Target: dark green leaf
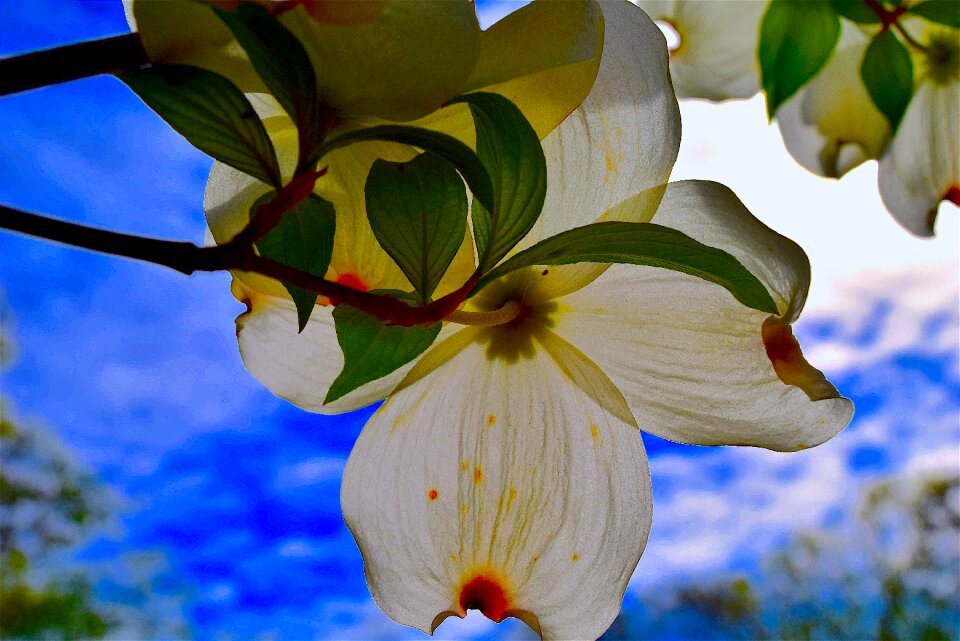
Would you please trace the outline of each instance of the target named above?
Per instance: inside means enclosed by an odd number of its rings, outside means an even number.
[[[473,218],[486,216],[488,220],[482,221],[480,227],[489,231],[480,260],[479,270],[483,271],[493,266],[530,231],[541,213],[546,193],[546,164],[538,136],[518,108],[507,99],[497,94],[476,92],[459,97],[452,102],[464,102],[470,107],[475,123],[478,155],[492,178],[495,196],[493,208],[484,203],[484,210],[474,211]]]
[[[960,29],[960,3],[955,0],[927,0],[909,8],[909,12],[922,17],[930,21],[949,26],[956,29]]]
[[[476,251],[478,256],[483,256],[486,251],[490,236],[490,216],[486,209],[474,197],[471,207],[471,217]]]
[[[465,185],[456,170],[445,160],[432,152],[426,152],[406,163],[395,163],[382,160],[375,161],[369,173],[365,186],[365,195],[368,218],[372,229],[380,244],[402,270],[420,296],[420,304],[427,303],[463,242],[466,228],[467,203]]]
[[[340,148],[359,142],[368,141],[383,141],[403,144],[434,152],[455,167],[463,177],[475,197],[490,207],[494,204],[494,194],[491,178],[481,160],[468,146],[451,136],[425,129],[399,125],[383,125],[353,131],[329,141],[319,150],[321,156]]]
[[[861,0],[830,0],[831,4],[837,13],[855,22],[863,24],[879,24],[881,21],[878,15],[873,11]]]
[[[537,265],[558,265],[584,262],[599,263],[625,263],[658,267],[681,272],[718,284],[728,290],[738,301],[751,308],[770,313],[776,313],[777,307],[763,284],[729,253],[705,245],[676,230],[650,223],[601,222],[569,230],[544,240],[512,257],[485,276],[478,285],[478,289],[495,279],[521,268]]]
[[[761,73],[761,84],[766,95],[768,116],[772,119],[779,107],[818,73],[827,62],[839,39],[840,31],[840,19],[832,6],[827,0],[772,0],[762,19],[758,51]]]
[[[865,53],[860,70],[861,76],[873,102],[890,123],[891,131],[895,132],[911,99],[913,90],[913,69],[910,55],[903,43],[889,30],[881,32],[872,40]]]
[[[234,11],[215,9],[216,13],[232,32],[250,59],[251,63],[264,83],[298,127],[301,165],[305,165],[315,161],[315,150],[325,134],[321,111],[322,106],[318,97],[315,74],[308,55],[295,35],[262,7],[241,2]]]
[[[256,243],[259,253],[263,256],[318,277],[324,278],[331,259],[335,228],[335,211],[331,203],[315,195],[311,195],[285,214],[278,225]],[[299,331],[303,331],[316,304],[317,292],[284,283],[297,308]],[[251,217],[260,205],[269,201],[275,196],[275,192],[270,192],[257,200],[251,209]]]
[[[333,312],[337,337],[344,355],[344,367],[332,384],[325,398],[325,403],[330,403],[365,384],[389,374],[409,362],[430,347],[441,329],[441,322],[426,328],[387,326],[377,319],[347,305],[338,305]]]
[[[273,146],[262,124],[248,100],[229,80],[211,71],[195,67],[182,65],[154,65],[147,69],[125,72],[119,76],[143,101],[195,147],[224,163],[275,187],[281,184],[280,171]]]

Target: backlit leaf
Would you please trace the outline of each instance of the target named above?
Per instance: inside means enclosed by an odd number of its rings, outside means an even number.
[[[512,257],[481,279],[478,289],[495,279],[515,270],[536,265],[559,265],[585,262],[594,263],[624,263],[657,267],[685,273],[717,284],[725,288],[741,303],[751,308],[770,313],[777,313],[776,305],[764,285],[735,258],[727,252],[707,246],[676,230],[651,223],[599,222],[566,231],[544,240]]]
[[[911,99],[913,91],[913,69],[910,55],[905,46],[891,31],[887,30],[879,33],[870,43],[865,53],[860,70],[863,81],[873,102],[890,123],[892,132],[895,132]]]
[[[538,136],[518,108],[505,98],[497,94],[477,92],[463,95],[452,102],[465,102],[470,108],[475,122],[478,155],[489,173],[493,183],[495,198],[492,209],[487,203],[480,203],[482,207],[474,207],[472,215],[475,223],[480,216],[486,218],[479,226],[489,232],[480,259],[480,270],[490,269],[530,231],[541,213],[546,193],[546,164]]]
[[[761,71],[761,85],[766,95],[768,116],[772,119],[778,108],[823,68],[835,48],[840,36],[840,22],[838,14],[828,0],[772,0],[761,23],[758,53]]]
[[[212,71],[185,65],[154,65],[145,69],[126,72],[117,76],[126,84],[153,110],[193,145],[213,158],[275,187],[280,185],[281,180],[279,167],[273,146],[262,124],[248,100],[229,80]]]
[[[372,229],[380,244],[402,270],[420,296],[420,303],[425,304],[437,286],[463,242],[466,228],[467,203],[465,185],[456,170],[445,160],[432,152],[426,152],[405,163],[394,163],[378,159],[372,166],[365,185],[365,195],[368,218]]]
[[[311,195],[285,214],[278,225],[256,243],[256,247],[262,256],[321,278],[325,276],[332,255],[335,227],[335,212],[332,204],[316,195]],[[316,304],[317,292],[284,283],[297,308],[299,331],[303,331]],[[256,201],[251,210],[251,218],[259,206],[275,197],[275,192],[270,192]]]
[[[324,402],[329,404],[366,383],[386,376],[415,358],[429,348],[440,332],[441,322],[428,327],[408,327],[386,326],[379,320],[347,305],[338,305],[333,312],[337,337],[344,356],[344,367],[331,385]]]

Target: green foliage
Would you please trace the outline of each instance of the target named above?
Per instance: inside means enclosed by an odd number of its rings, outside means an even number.
[[[325,135],[323,105],[318,95],[314,71],[308,55],[296,36],[262,7],[241,2],[234,11],[215,9],[216,13],[232,32],[246,53],[261,79],[297,126],[298,130],[300,167],[312,167],[318,158],[317,150]]]
[[[249,101],[229,80],[211,71],[185,65],[155,65],[145,69],[126,72],[119,76],[144,102],[194,146],[218,160],[275,187],[280,186],[281,180],[278,163],[272,143]]]
[[[949,26],[956,29],[960,29],[960,4],[955,0],[926,0],[908,8],[909,12],[934,22]]]
[[[7,639],[24,639],[53,638],[72,639],[103,638],[112,626],[112,622],[92,608],[93,600],[91,585],[81,577],[74,577],[68,581],[60,583],[51,583],[41,590],[36,590],[23,583],[8,585],[4,581],[0,589],[0,600],[3,606],[0,610],[0,637]]]
[[[881,24],[880,17],[861,0],[830,0],[830,2],[836,12],[845,17],[855,22],[863,24]]]
[[[335,229],[335,212],[332,204],[316,195],[312,194],[283,215],[279,224],[255,244],[262,256],[321,278],[325,276],[332,254]],[[317,293],[294,285],[283,283],[297,307],[299,331],[303,331],[316,304]],[[256,201],[250,210],[251,218],[259,206],[273,199],[277,193],[271,191]]]
[[[758,48],[762,87],[766,95],[768,116],[771,120],[781,105],[817,74],[827,62],[836,46],[840,35],[840,18],[828,0],[772,0],[762,20]]]
[[[728,290],[738,301],[751,308],[774,314],[778,309],[763,284],[730,254],[704,245],[676,230],[650,223],[600,222],[569,230],[544,240],[512,257],[488,274],[480,282],[479,287],[514,270],[535,265],[556,265],[582,262],[603,263],[624,263],[653,266],[681,272],[718,284]]]
[[[0,420],[0,503],[5,513],[0,525],[0,637],[30,639],[55,637],[69,639],[102,638],[115,623],[101,612],[94,600],[89,580],[79,573],[59,573],[40,589],[27,582],[26,575],[49,551],[75,544],[77,531],[73,525],[88,526],[103,519],[106,515],[99,506],[103,502],[92,479],[74,469],[52,441],[43,441],[35,431],[21,429],[8,419]]]
[[[890,123],[891,131],[895,132],[904,114],[911,99],[913,90],[913,68],[910,55],[903,43],[888,29],[876,35],[866,50],[860,71],[864,83],[873,102]]]
[[[454,168],[442,158],[431,152],[426,152],[407,163],[396,163],[378,160],[372,166],[365,185],[365,195],[368,219],[379,243],[403,271],[419,295],[419,304],[427,303],[463,242],[466,229],[467,201],[463,182]]]
[[[477,245],[481,249],[479,270],[485,271],[494,265],[530,231],[542,211],[547,185],[546,163],[538,136],[518,108],[505,98],[496,94],[477,92],[458,97],[454,102],[464,102],[469,106],[475,122],[477,145],[477,152],[493,181],[495,197],[492,209],[487,202],[473,208],[473,223],[480,228]]]
[[[337,338],[344,355],[344,367],[332,384],[325,398],[325,403],[333,402],[364,384],[390,374],[422,353],[433,343],[441,329],[441,322],[427,327],[398,327],[385,325],[377,319],[347,305],[338,305],[333,312]]]
[[[462,176],[475,197],[487,207],[494,207],[494,190],[490,175],[484,165],[473,150],[457,139],[451,136],[425,129],[400,125],[382,125],[357,130],[341,135],[325,143],[319,152],[323,155],[358,142],[369,141],[395,142],[433,152],[455,167]]]

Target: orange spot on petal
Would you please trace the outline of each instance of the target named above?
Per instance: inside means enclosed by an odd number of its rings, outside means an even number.
[[[483,479],[483,470],[479,467],[474,467],[474,481],[477,483],[481,483]]]
[[[497,623],[501,622],[506,616],[508,608],[508,600],[504,590],[498,581],[487,576],[481,575],[472,579],[463,586],[460,591],[459,604],[463,611],[471,609],[479,610],[487,617]]]
[[[439,497],[439,491],[435,488],[431,488],[427,493],[428,500],[432,502],[437,500]]]
[[[572,563],[573,562],[577,562],[579,559],[580,558],[578,554],[576,553],[574,553],[571,558]]]
[[[487,418],[487,426],[491,426],[495,424],[497,420],[496,416],[492,414],[489,414]]]
[[[591,424],[590,428],[591,432],[591,435],[594,440],[599,440],[600,436],[599,430],[597,425],[595,424]]]

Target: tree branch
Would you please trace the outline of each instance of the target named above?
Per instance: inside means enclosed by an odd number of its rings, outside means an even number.
[[[395,298],[357,290],[282,264],[256,254],[251,244],[238,240],[240,236],[225,244],[211,247],[200,247],[188,242],[156,239],[105,230],[51,218],[0,205],[0,228],[6,229],[72,246],[156,264],[189,275],[197,271],[215,271],[236,270],[256,273],[313,291],[330,299],[336,304],[348,304],[389,324],[401,326],[429,325],[445,319],[466,299],[480,278],[476,275],[459,289],[423,307],[412,307]]]
[[[69,45],[0,59],[0,95],[7,95],[54,84],[101,74],[114,74],[139,68],[150,63],[137,32]]]

